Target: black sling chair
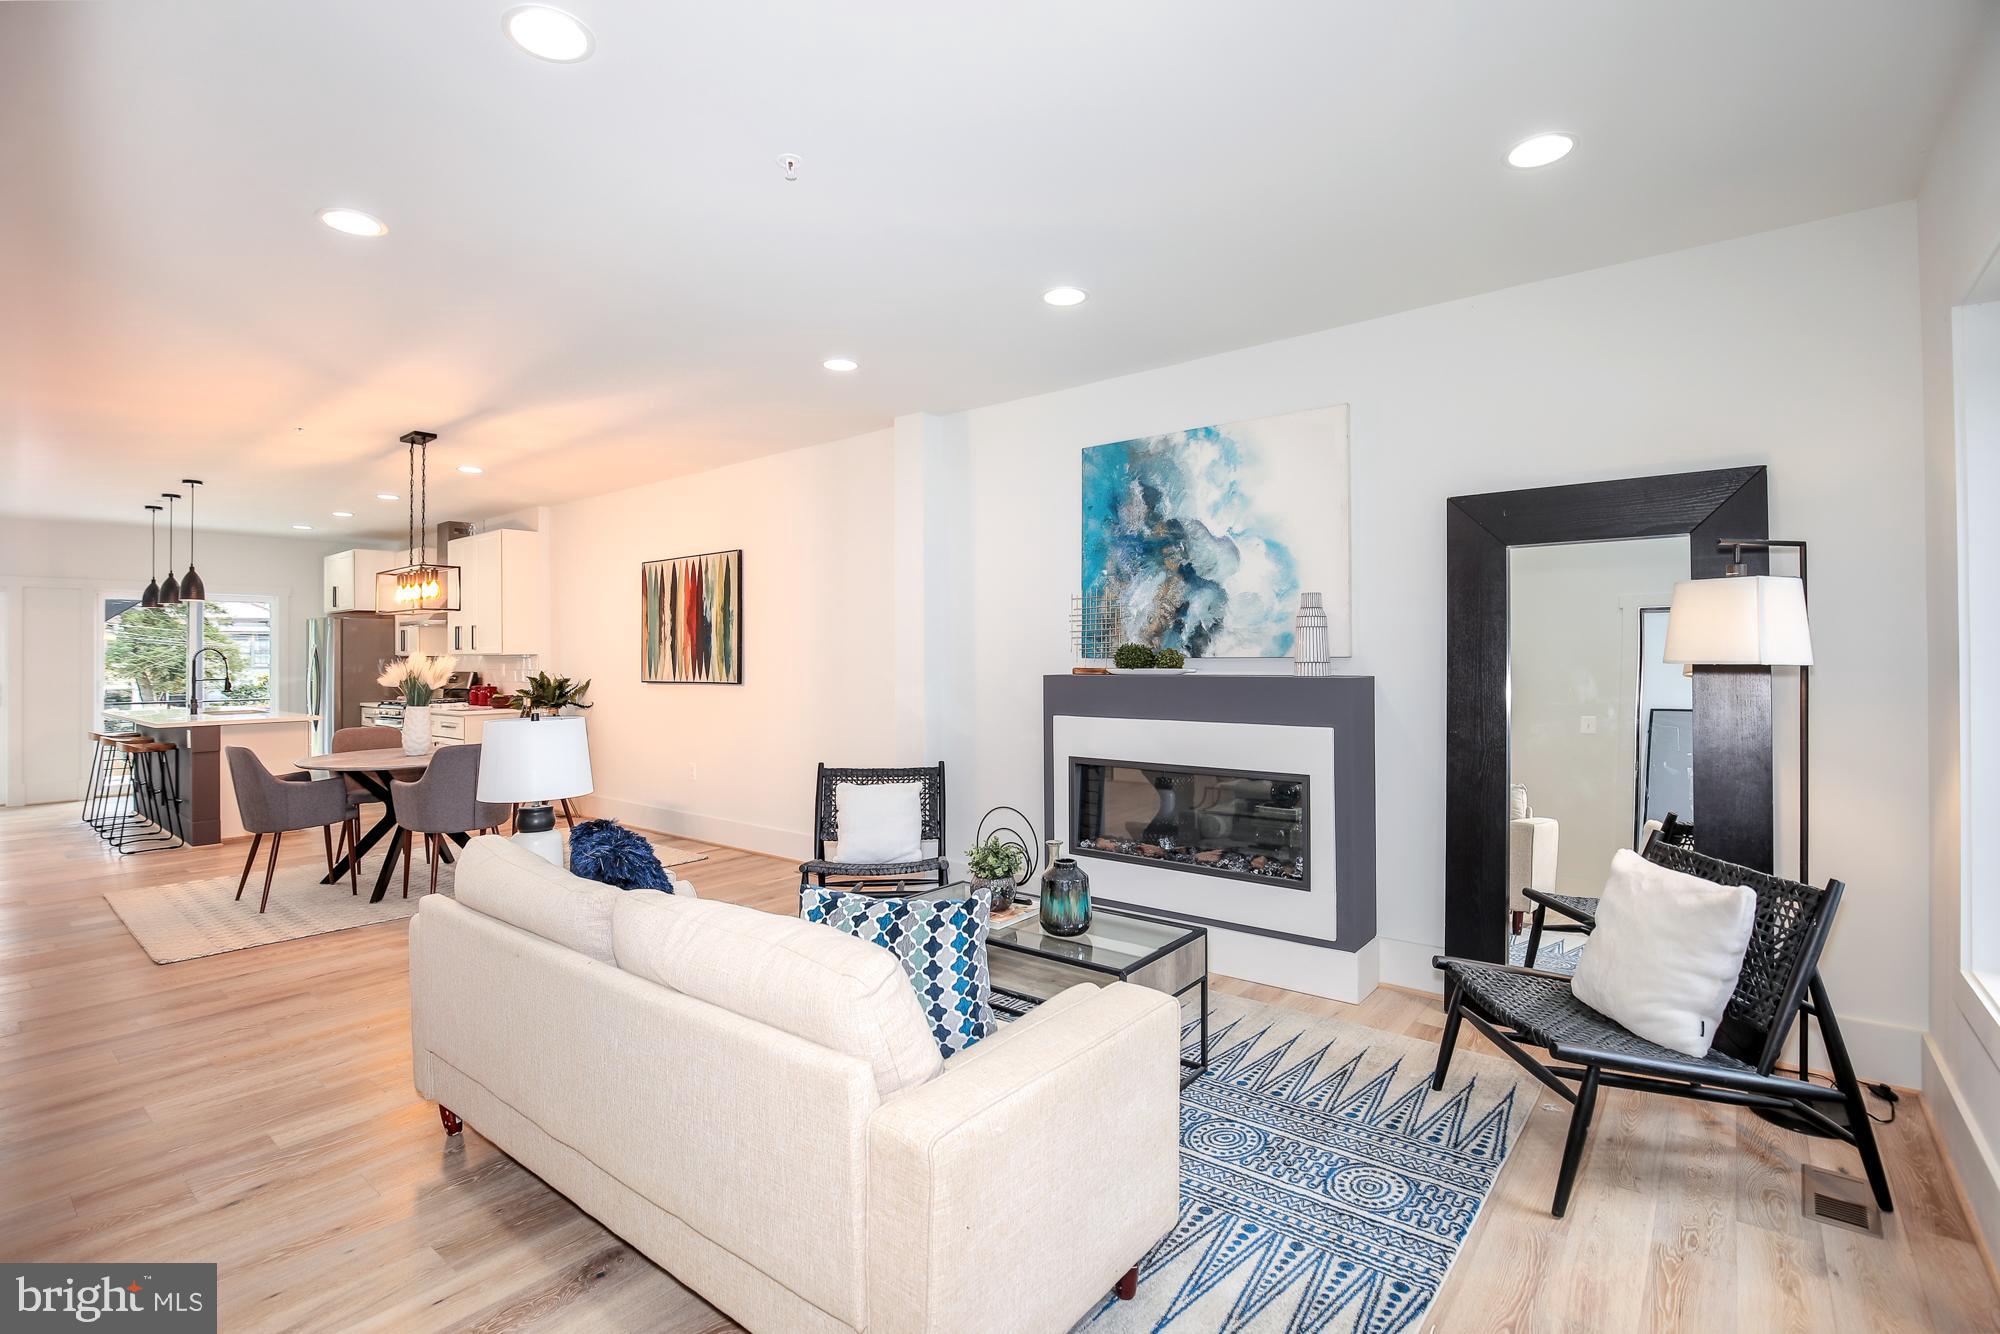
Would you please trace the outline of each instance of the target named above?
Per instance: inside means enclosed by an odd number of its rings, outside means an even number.
[[[1572,996],[1569,976],[1439,955],[1433,964],[1445,974],[1447,1013],[1432,1087],[1442,1089],[1462,1020],[1468,1021],[1573,1109],[1551,1214],[1564,1216],[1601,1087],[1622,1088],[1788,1113],[1857,1148],[1880,1210],[1892,1212],[1892,1199],[1862,1093],[1817,965],[1844,887],[1833,879],[1822,889],[1733,865],[1654,838],[1642,855],[1659,865],[1723,885],[1748,885],[1757,896],[1755,920],[1743,967],[1709,1054],[1697,1059],[1638,1037]],[[1787,1029],[1801,1015],[1810,1015],[1819,1025],[1835,1080],[1833,1087],[1773,1073]],[[1827,1116],[1819,1104],[1841,1103],[1846,1124]],[[1538,1047],[1563,1064],[1545,1064],[1524,1047]]]

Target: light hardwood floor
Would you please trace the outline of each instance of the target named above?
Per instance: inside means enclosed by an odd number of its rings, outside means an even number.
[[[476,1135],[450,1141],[409,1083],[405,925],[393,923],[161,967],[147,960],[100,897],[104,890],[236,872],[243,845],[117,858],[79,824],[75,805],[0,810],[0,1259],[219,1261],[225,1329],[725,1330],[735,1326]],[[1899,1207],[1881,1241],[1805,1221],[1797,1210],[1801,1160],[1856,1172],[1852,1151],[1771,1129],[1745,1112],[1608,1091],[1568,1219],[1546,1214],[1566,1118],[1544,1110],[1534,1114],[1424,1330],[1947,1331],[2000,1329],[1995,1289],[1919,1102],[1909,1096],[1882,1140]],[[797,878],[784,862],[717,848],[690,871],[704,895],[789,911]],[[1436,1001],[1384,988],[1356,1007],[1223,980],[1226,989],[1431,1040],[1439,1033]],[[291,855],[306,863],[323,855],[304,839]]]

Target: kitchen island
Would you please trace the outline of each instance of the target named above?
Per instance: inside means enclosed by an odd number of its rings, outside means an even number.
[[[177,746],[174,758],[179,767],[180,827],[187,831],[189,844],[214,844],[245,833],[223,757],[224,746],[242,746],[254,752],[273,773],[281,776],[294,771],[294,759],[311,751],[314,714],[247,710],[219,704],[194,715],[184,708],[142,706],[104,710],[103,718],[131,724],[148,737]],[[157,824],[167,825],[166,812],[152,810],[141,793],[140,811]]]

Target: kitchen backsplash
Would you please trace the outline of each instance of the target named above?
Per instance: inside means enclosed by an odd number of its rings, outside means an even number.
[[[512,691],[524,688],[529,677],[539,670],[536,655],[484,655],[462,654],[457,656],[459,669],[477,671],[482,682]]]

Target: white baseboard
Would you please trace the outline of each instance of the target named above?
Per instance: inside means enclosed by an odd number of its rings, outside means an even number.
[[[1926,1034],[1922,1044],[1922,1088],[1930,1115],[1948,1161],[1947,1168],[1956,1175],[1991,1265],[1996,1259],[1996,1242],[2000,1242],[2000,1160],[1987,1140],[1976,1117],[1971,1113],[1963,1090],[1932,1038]]]
[[[1444,952],[1441,945],[1378,936],[1375,943],[1380,949],[1380,982],[1387,984],[1443,997],[1442,975],[1432,968],[1431,959]]]
[[[664,834],[689,838],[801,862],[811,857],[812,839],[809,832],[771,828],[735,820],[594,795],[577,803],[592,816],[615,819],[622,823]]]

